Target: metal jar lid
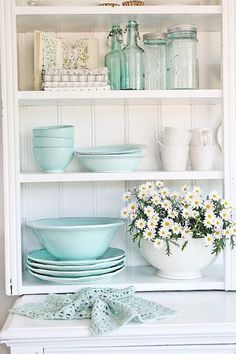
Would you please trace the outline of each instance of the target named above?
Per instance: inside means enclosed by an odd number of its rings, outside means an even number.
[[[154,33],[145,33],[143,36],[143,41],[148,40],[165,40],[167,38],[167,34],[162,32],[156,32]]]
[[[173,25],[169,26],[167,30],[168,34],[170,33],[179,32],[197,32],[197,26],[192,24],[180,24],[176,25]]]

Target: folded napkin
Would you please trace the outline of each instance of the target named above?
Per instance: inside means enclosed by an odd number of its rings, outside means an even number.
[[[64,295],[51,294],[47,295],[45,301],[41,303],[27,303],[9,310],[12,313],[22,315],[35,319],[48,320],[68,320],[91,319],[90,324],[90,329],[93,334],[97,336],[105,334],[131,321],[139,322],[143,323],[165,318],[176,313],[176,311],[153,302],[134,296],[135,290],[134,286],[122,289],[106,288],[93,288],[89,287],[72,294],[62,294]]]

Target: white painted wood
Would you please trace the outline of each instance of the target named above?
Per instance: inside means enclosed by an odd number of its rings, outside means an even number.
[[[151,350],[154,347],[167,353],[176,353],[174,349],[189,353],[214,353],[234,353],[236,341],[235,337],[236,327],[236,293],[212,292],[176,292],[143,293],[137,294],[144,298],[174,309],[178,311],[176,315],[166,319],[144,324],[131,323],[105,336],[95,337],[91,335],[88,326],[90,320],[70,321],[59,321],[33,320],[22,316],[10,315],[1,333],[1,340],[8,345],[26,349],[31,346],[44,348],[45,353],[69,353],[80,349],[86,352],[86,348],[99,351],[119,351],[134,347],[138,350],[143,347]],[[44,300],[45,296],[31,296],[22,296],[17,302],[16,306],[27,302],[39,302]]]
[[[236,167],[235,158],[236,144],[235,140],[236,122],[236,108],[235,104],[236,90],[236,86],[235,82],[236,76],[236,66],[235,55],[236,51],[235,38],[235,18],[231,15],[236,13],[235,0],[222,0],[223,14],[223,63],[222,67],[223,73],[223,109],[224,145],[224,169],[225,173],[224,182],[224,188],[225,196],[234,206],[236,203],[236,187],[235,183],[236,177]],[[225,268],[226,290],[236,290],[236,277],[235,262],[233,259],[236,253],[231,251],[230,246],[228,246],[225,255]],[[227,77],[231,77],[230,81]]]
[[[105,287],[109,286],[110,287],[123,288],[131,285],[135,286],[137,291],[174,291],[179,290],[183,291],[190,290],[224,290],[224,284],[223,267],[215,265],[208,269],[204,278],[189,281],[171,280],[157,277],[155,268],[148,266],[144,266],[126,267],[126,269],[115,277],[106,282],[101,283],[94,285],[94,286]],[[55,292],[56,293],[72,292],[84,287],[84,285],[63,285],[42,281],[32,276],[25,270],[23,277],[23,285],[21,291],[25,294],[29,294],[33,293],[38,294]],[[89,285],[93,286],[93,284]]]
[[[223,179],[223,171],[217,171],[219,170],[215,171],[179,171],[175,172],[163,171],[138,171],[123,173],[94,173],[84,172],[80,173],[74,172],[70,173],[68,172],[61,174],[32,173],[27,172],[21,173],[20,180],[21,183],[33,183],[56,182],[75,182],[79,181],[83,182],[88,181],[131,181],[154,180],[196,180],[219,180]]]
[[[96,104],[106,104],[110,105],[119,102],[133,103],[138,104],[154,104],[158,103],[171,104],[189,104],[193,102],[197,104],[219,104],[221,101],[222,91],[218,89],[204,89],[200,90],[161,90],[157,91],[153,90],[139,91],[108,91],[72,92],[26,91],[18,91],[17,96],[20,105],[53,105],[60,102],[64,105],[70,105],[87,104],[90,102],[96,102]]]
[[[127,16],[137,20],[140,25],[146,31],[152,30],[156,25],[163,26],[171,22],[185,23],[187,13],[191,18],[191,22],[197,25],[200,31],[219,31],[221,25],[220,20],[221,10],[221,6],[155,6],[133,7],[121,7],[115,8],[92,6],[61,7],[57,6],[23,7],[20,6],[16,8],[17,20],[17,27],[19,32],[31,32],[36,29],[43,29],[47,31],[88,32],[92,29],[97,32],[107,30],[108,27],[117,22],[124,27],[127,21]]]

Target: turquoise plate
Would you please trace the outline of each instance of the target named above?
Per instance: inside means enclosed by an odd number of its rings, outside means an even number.
[[[96,270],[103,269],[115,266],[122,261],[124,261],[126,256],[124,254],[122,257],[118,259],[113,261],[103,262],[97,264],[83,265],[63,265],[45,264],[32,261],[28,258],[27,262],[30,266],[34,268],[38,268],[48,270],[67,271],[75,271],[92,270]]]
[[[104,254],[96,259],[92,260],[73,260],[63,261],[53,256],[45,249],[34,250],[29,252],[27,256],[27,258],[33,261],[45,264],[62,265],[71,265],[75,266],[86,265],[95,265],[105,262],[117,260],[124,257],[126,253],[122,250],[117,248],[108,248]]]
[[[28,263],[27,264],[27,268],[32,271],[38,274],[53,276],[58,277],[66,277],[70,278],[79,277],[84,277],[96,275],[106,274],[117,270],[121,268],[126,264],[122,260],[122,262],[115,266],[103,269],[87,271],[88,270],[82,271],[62,271],[50,270],[40,269],[33,267]]]
[[[88,155],[94,155],[99,154],[97,155],[107,154],[111,155],[112,154],[127,154],[140,152],[142,150],[146,148],[146,145],[136,144],[120,144],[116,145],[113,145],[99,146],[91,148],[86,148],[75,151],[82,155],[83,154]]]
[[[28,270],[30,274],[42,280],[60,284],[65,284],[67,285],[72,284],[70,285],[77,284],[90,284],[105,281],[118,274],[123,270],[125,269],[125,265],[123,267],[115,271],[105,274],[93,276],[84,277],[72,278],[64,278],[49,276],[38,274],[29,270]]]

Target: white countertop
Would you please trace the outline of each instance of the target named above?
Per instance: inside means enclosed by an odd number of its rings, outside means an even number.
[[[33,320],[23,316],[15,315],[9,315],[8,319],[1,333],[1,340],[5,343],[17,343],[25,341],[35,342],[43,339],[45,343],[52,341],[56,338],[57,342],[69,340],[70,343],[78,341],[82,346],[89,342],[104,345],[119,345],[122,339],[122,345],[139,345],[146,344],[153,345],[212,344],[236,344],[236,293],[219,291],[207,292],[195,292],[169,292],[137,293],[137,295],[177,310],[178,314],[164,320],[160,320],[147,324],[131,323],[105,336],[97,337],[92,336],[88,328],[89,320]],[[29,302],[36,302],[43,301],[46,295],[29,295],[18,298],[17,305]]]

